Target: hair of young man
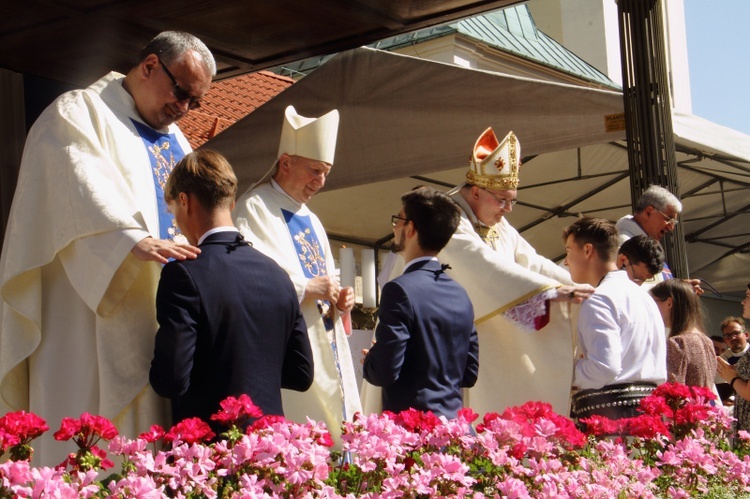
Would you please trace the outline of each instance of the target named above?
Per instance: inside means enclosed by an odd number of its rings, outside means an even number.
[[[458,205],[446,194],[431,187],[418,187],[404,194],[401,199],[402,200],[405,217],[412,222],[417,232],[417,241],[423,250],[439,252],[448,242],[458,227],[460,220],[460,213]]]
[[[643,263],[651,274],[656,274],[662,271],[665,259],[664,251],[659,242],[647,235],[642,234],[631,238],[624,242],[619,248],[618,253],[626,256],[632,265]]]
[[[719,328],[723,334],[723,330],[733,323],[737,323],[741,327],[744,332],[746,329],[745,321],[741,317],[727,316],[721,323]],[[723,341],[723,336],[722,339]]]
[[[155,36],[140,52],[138,62],[142,62],[151,54],[156,54],[164,65],[168,66],[180,59],[187,52],[192,50],[200,54],[203,63],[205,68],[212,76],[216,74],[216,64],[213,56],[205,44],[199,39],[193,35],[185,32],[173,31],[164,31]]]
[[[598,218],[585,217],[578,220],[563,231],[563,243],[567,242],[569,236],[573,236],[573,239],[578,246],[582,247],[586,244],[591,243],[601,261],[606,262],[613,262],[616,258],[618,243],[618,236],[614,221]]]
[[[680,279],[670,279],[659,283],[650,290],[651,295],[662,301],[672,297],[672,306],[671,313],[672,325],[670,331],[670,336],[674,336],[681,333],[689,331],[694,328],[705,332],[704,323],[704,313],[702,304],[692,285]]]
[[[635,206],[635,212],[638,213],[642,212],[649,206],[653,206],[656,210],[664,211],[671,207],[675,209],[679,214],[682,210],[682,205],[678,198],[666,189],[660,186],[655,185],[651,185],[644,191]]]
[[[184,156],[173,169],[164,188],[165,198],[168,202],[177,199],[180,192],[195,196],[203,208],[209,211],[219,208],[231,208],[237,191],[237,180],[232,168],[224,156],[217,152],[209,149],[199,149]]]
[[[710,335],[710,339],[715,342],[724,343],[724,339],[723,336],[716,335],[712,335],[711,337]]]

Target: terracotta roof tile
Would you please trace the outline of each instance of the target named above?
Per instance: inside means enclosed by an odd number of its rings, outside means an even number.
[[[190,142],[191,146],[195,149],[210,139],[259,107],[294,83],[293,79],[266,71],[247,74],[214,82],[201,101],[201,108],[189,112],[187,116],[178,122],[179,126]]]

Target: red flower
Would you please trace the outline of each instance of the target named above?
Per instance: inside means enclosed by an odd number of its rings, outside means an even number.
[[[60,429],[53,435],[56,440],[63,441],[74,439],[80,448],[89,448],[97,441],[101,438],[110,440],[119,434],[118,430],[108,419],[102,416],[94,415],[86,412],[82,414],[79,420],[66,417],[62,419]]]
[[[248,395],[243,394],[236,398],[231,396],[226,398],[220,403],[221,409],[219,412],[211,416],[211,421],[217,421],[228,426],[236,425],[241,427],[241,423],[248,418],[258,418],[264,415],[262,410],[254,404]]]
[[[6,432],[6,430],[0,427],[0,456],[9,448],[19,444],[21,441],[17,436]]]
[[[164,436],[164,442],[172,442],[178,440],[190,444],[196,443],[204,441],[208,441],[215,437],[215,433],[210,428],[208,424],[197,417],[193,417],[181,421],[172,427]]]
[[[640,415],[635,417],[621,420],[624,428],[624,433],[631,436],[647,439],[654,439],[659,435],[670,436],[670,432],[668,427],[660,417],[651,415]]]
[[[138,438],[143,439],[150,443],[156,442],[164,436],[165,432],[161,426],[157,425],[152,425],[148,432],[141,433]]]
[[[463,408],[458,411],[457,417],[465,420],[466,422],[471,423],[478,419],[479,415],[471,408]]]
[[[80,421],[69,417],[64,417],[61,422],[61,426],[59,430],[55,432],[53,436],[56,440],[61,441],[65,441],[69,440],[80,433],[82,425]]]
[[[328,432],[324,432],[317,436],[316,441],[319,445],[322,445],[326,447],[333,447],[334,443],[330,433]]]
[[[246,433],[263,429],[268,428],[277,423],[282,423],[286,421],[285,417],[278,415],[264,415],[247,428]]]
[[[19,442],[25,444],[49,430],[45,420],[33,413],[30,413],[22,410],[22,411],[8,413],[0,419],[0,430],[4,430],[6,435],[13,436],[17,438]],[[3,445],[5,445],[6,438],[3,438]]]
[[[399,425],[414,433],[422,431],[431,431],[437,426],[441,424],[440,419],[431,412],[424,412],[411,408],[396,414],[394,421]]]
[[[105,417],[91,414],[86,412],[81,415],[82,432],[89,434],[98,436],[107,440],[110,440],[118,435],[118,431],[114,424]]]
[[[586,432],[591,435],[598,436],[617,435],[622,432],[621,420],[618,421],[612,420],[604,416],[598,415],[594,415],[578,420],[582,423],[586,425]]]

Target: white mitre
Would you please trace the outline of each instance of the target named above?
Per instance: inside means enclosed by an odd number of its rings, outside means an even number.
[[[311,118],[299,115],[291,104],[285,111],[277,159],[284,153],[303,157],[324,162],[333,165],[339,122],[339,112],[335,109],[318,118]]]

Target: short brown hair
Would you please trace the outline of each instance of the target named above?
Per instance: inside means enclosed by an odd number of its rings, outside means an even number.
[[[164,190],[165,201],[169,202],[177,198],[180,192],[194,195],[205,209],[210,210],[220,207],[231,208],[237,191],[237,180],[232,168],[224,156],[217,152],[209,149],[200,149],[186,155],[175,166],[169,177]]]
[[[605,262],[610,262],[616,259],[618,247],[618,235],[614,222],[600,218],[582,217],[563,231],[563,243],[567,242],[569,236],[573,236],[575,243],[580,247],[588,243],[592,244],[600,259]]]
[[[732,323],[736,323],[740,325],[744,332],[746,328],[743,318],[739,317],[729,316],[722,321],[720,325],[720,330],[723,334],[723,330]]]

